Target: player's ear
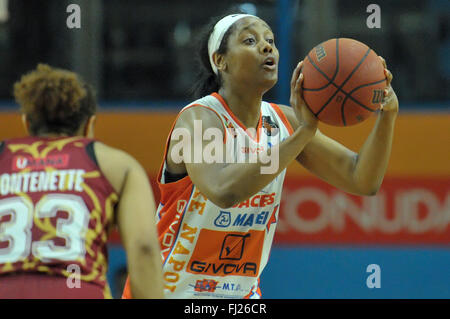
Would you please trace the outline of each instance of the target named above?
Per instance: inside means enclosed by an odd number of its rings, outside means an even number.
[[[222,54],[218,54],[216,51],[214,54],[213,52],[213,59],[214,63],[219,71],[223,71],[226,70],[226,66],[227,66],[224,56]]]
[[[93,138],[94,136],[94,129],[96,120],[96,116],[94,115],[92,115],[88,120],[85,126],[84,131],[84,136],[89,138]]]
[[[21,116],[21,120],[27,135],[30,135],[30,131],[29,130],[30,124],[26,115],[26,114],[23,113]]]

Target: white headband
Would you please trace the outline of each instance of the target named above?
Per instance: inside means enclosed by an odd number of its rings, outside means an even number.
[[[214,27],[213,31],[210,36],[208,42],[208,52],[211,66],[213,70],[216,75],[218,74],[218,70],[214,63],[213,59],[213,55],[219,48],[223,38],[228,29],[237,21],[242,18],[249,17],[255,17],[254,15],[246,14],[233,14],[225,17],[218,21]]]

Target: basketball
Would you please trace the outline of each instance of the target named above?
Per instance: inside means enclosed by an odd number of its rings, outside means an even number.
[[[311,50],[305,58],[302,71],[304,75],[303,88],[303,97],[306,104],[321,122],[335,126],[349,126],[362,122],[379,109],[382,101],[387,83],[382,62],[376,53],[365,44],[353,39],[345,38],[338,38],[329,40],[318,45]]]

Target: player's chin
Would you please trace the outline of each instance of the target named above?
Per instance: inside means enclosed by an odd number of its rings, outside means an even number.
[[[274,74],[267,74],[264,76],[260,78],[260,81],[262,85],[263,85],[269,89],[273,87],[277,83],[278,79],[278,74],[276,73],[272,73]]]
[[[276,82],[278,78],[278,68],[276,67],[270,68],[266,68],[264,67],[260,69],[259,76],[265,79],[274,81]]]

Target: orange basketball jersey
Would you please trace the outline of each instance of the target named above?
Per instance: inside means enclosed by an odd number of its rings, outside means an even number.
[[[243,202],[226,209],[221,208],[206,198],[192,182],[189,176],[173,182],[165,182],[166,160],[169,140],[174,131],[173,126],[166,145],[164,160],[158,176],[158,181],[161,192],[161,198],[157,212],[159,238],[164,266],[165,296],[171,298],[260,298],[259,278],[268,260],[275,231],[285,170],[276,177],[271,183]],[[198,100],[185,107],[180,113],[190,107],[202,107],[210,109],[219,117],[226,131],[226,135],[221,142],[231,144],[229,157],[230,161],[246,160],[250,155],[265,151],[292,134],[292,129],[278,105],[262,102],[257,134],[249,134],[243,124],[235,117],[222,97],[216,93]],[[124,290],[123,299],[132,297],[128,281]]]

